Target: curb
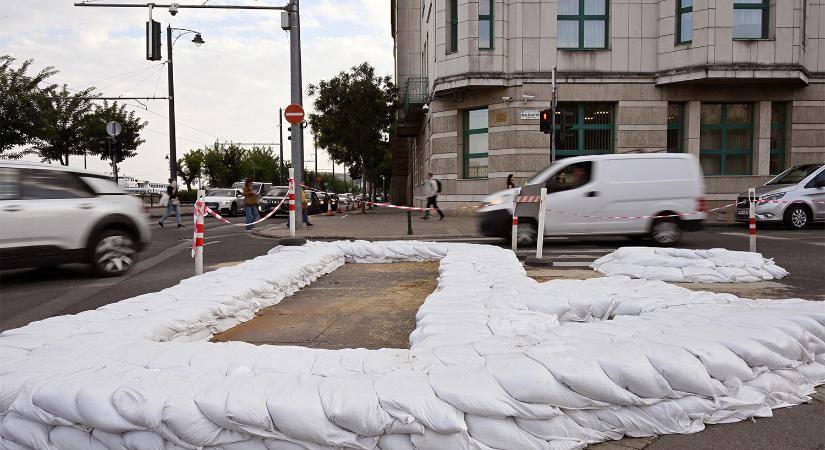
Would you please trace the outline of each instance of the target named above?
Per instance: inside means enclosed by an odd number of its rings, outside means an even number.
[[[338,235],[330,235],[302,236],[309,240],[357,240],[380,241],[403,240],[423,240],[446,239],[480,238],[484,236],[476,235],[468,235],[411,235],[383,236],[361,237]],[[278,239],[282,239],[290,236],[275,235],[264,232],[254,230],[250,233],[263,238]]]

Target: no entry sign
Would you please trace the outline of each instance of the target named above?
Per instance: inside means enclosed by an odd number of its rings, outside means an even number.
[[[285,110],[285,119],[291,124],[297,124],[301,123],[304,119],[304,111],[301,105],[294,104],[290,104]]]

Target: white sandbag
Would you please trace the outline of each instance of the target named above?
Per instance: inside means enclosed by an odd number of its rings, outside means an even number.
[[[404,423],[419,422],[427,428],[436,432],[447,434],[466,431],[466,425],[464,421],[464,414],[449,404],[436,397],[425,375],[413,373],[390,373],[375,380],[374,386],[378,395],[381,407],[394,418]]]
[[[330,421],[343,428],[354,432],[362,436],[380,436],[391,424],[393,420],[391,416],[381,408],[374,386],[375,377],[369,376],[354,376],[352,377],[324,377],[319,386],[319,391],[323,408]]]

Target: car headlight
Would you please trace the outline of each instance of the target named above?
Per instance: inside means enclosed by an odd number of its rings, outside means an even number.
[[[482,207],[494,206],[502,204],[508,201],[509,201],[509,196],[501,195],[499,195],[495,197],[482,202]]]
[[[784,197],[785,193],[783,192],[781,193],[769,194],[761,197],[759,200],[764,201],[775,201],[780,199]]]

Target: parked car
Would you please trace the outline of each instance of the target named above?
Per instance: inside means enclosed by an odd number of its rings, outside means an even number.
[[[527,184],[546,186],[548,191],[544,234],[548,236],[583,235],[647,235],[660,245],[673,245],[679,241],[684,231],[699,230],[706,215],[702,172],[696,158],[688,154],[651,153],[628,155],[598,155],[566,158],[556,162],[533,177]],[[498,192],[486,198],[478,214],[479,225],[483,235],[509,238],[511,234],[514,195],[518,192],[517,188]],[[525,245],[535,241],[537,234],[537,221],[531,217],[520,217],[518,227],[518,243]],[[675,215],[653,219],[632,218],[639,216],[660,216]]]
[[[103,276],[119,276],[129,271],[136,262],[138,254],[150,240],[149,219],[141,200],[129,194],[104,175],[66,167],[33,163],[2,161],[0,165],[0,221],[2,228],[0,235],[0,266],[4,269],[51,266],[69,263],[89,263],[97,274]]]
[[[266,194],[262,197],[260,205],[261,207],[261,213],[264,215],[269,214],[271,210],[280,204],[283,199],[284,201],[279,210],[275,212],[274,216],[289,216],[289,210],[288,196],[289,186],[272,186]]]
[[[214,211],[231,216],[235,216],[240,211],[242,213],[245,207],[244,197],[240,189],[232,188],[215,188],[208,191],[204,199],[205,205]]]
[[[770,180],[762,186],[756,188],[755,195],[757,200],[755,214],[757,222],[772,223],[783,223],[794,229],[801,229],[813,222],[825,221],[825,163],[816,163],[793,166]],[[738,196],[737,201],[735,220],[739,222],[747,222],[749,218],[749,201],[747,193],[743,193]]]
[[[354,207],[355,205],[355,199],[353,194],[351,193],[342,193],[344,194],[339,194],[339,200],[341,204],[350,207]]]
[[[329,198],[330,206],[333,212],[337,212],[340,201],[339,195],[335,193],[328,193]]]
[[[318,191],[312,191],[308,190],[305,190],[307,198],[307,213],[311,215],[320,213],[325,211],[325,203],[323,203],[324,200]]]
[[[254,182],[252,184],[252,190],[256,193],[261,197],[267,193],[272,186],[272,183]],[[243,190],[245,183],[244,181],[240,181],[233,184],[232,188],[236,189]]]

